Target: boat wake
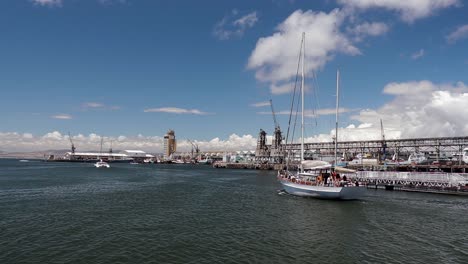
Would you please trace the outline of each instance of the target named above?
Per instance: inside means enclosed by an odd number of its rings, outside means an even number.
[[[278,192],[278,195],[290,195],[283,189],[281,190],[276,191]]]

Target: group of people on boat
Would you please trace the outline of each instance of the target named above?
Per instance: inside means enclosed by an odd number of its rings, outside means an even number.
[[[304,176],[298,177],[294,177],[296,176],[283,172],[285,171],[280,171],[279,176],[282,180],[286,180],[298,184],[312,185],[319,186],[326,186],[345,187],[353,185],[359,186],[358,181],[353,182],[349,181],[346,175],[342,176],[334,170],[332,169],[331,173],[327,171],[318,173],[318,175],[312,175],[314,174],[306,175],[309,173],[304,173]]]

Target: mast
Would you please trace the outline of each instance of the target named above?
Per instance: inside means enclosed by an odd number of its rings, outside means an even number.
[[[99,157],[99,159],[101,154],[102,156],[102,149],[103,139],[101,135],[101,139],[100,150],[99,155],[100,153]]]
[[[302,43],[303,47],[302,56],[302,66],[301,75],[302,79],[301,88],[301,162],[304,160],[304,70],[305,50],[305,32],[303,32],[302,37]],[[302,171],[303,173],[303,168],[301,163],[301,173]]]
[[[339,79],[340,77],[339,70],[337,70],[336,83],[336,115],[335,134],[335,151],[334,151],[335,167],[337,164],[337,156],[338,138],[338,122],[339,104]]]

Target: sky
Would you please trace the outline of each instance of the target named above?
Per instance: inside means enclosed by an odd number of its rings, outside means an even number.
[[[74,0],[9,0],[0,2],[0,131],[0,151],[35,151],[70,148],[69,132],[78,150],[99,150],[101,136],[108,147],[112,141],[113,149],[140,149],[154,153],[163,152],[163,135],[170,129],[175,130],[179,151],[188,151],[191,147],[189,140],[198,144],[201,151],[254,150],[260,128],[268,133],[270,143],[274,125],[269,100],[272,100],[278,123],[285,132],[287,127],[301,44],[301,34],[305,32],[306,142],[330,141],[335,132],[336,70],[340,71],[340,106],[338,141],[381,139],[381,119],[386,139],[464,136],[468,135],[468,9],[463,0],[336,0],[314,1],[288,0],[230,1]]]

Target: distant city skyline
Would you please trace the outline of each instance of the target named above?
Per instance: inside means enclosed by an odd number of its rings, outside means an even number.
[[[189,140],[197,142],[202,151],[254,149],[260,129],[266,130],[270,144],[274,126],[269,100],[272,99],[279,124],[285,131],[297,67],[301,34],[306,33],[307,138],[307,142],[330,141],[334,134],[335,106],[335,73],[340,68],[341,78],[339,131],[339,140],[379,139],[381,135],[380,119],[383,123],[386,138],[443,137],[468,135],[468,17],[468,9],[461,0],[392,0],[372,1],[362,0],[308,1],[294,0],[231,1],[67,0],[19,0],[0,2],[0,25],[3,35],[0,44],[0,151],[33,151],[69,148],[69,131],[78,149],[98,149],[101,137],[118,149],[140,149],[150,152],[163,152],[165,134],[170,128],[176,132],[177,151],[189,151],[191,147]]]

